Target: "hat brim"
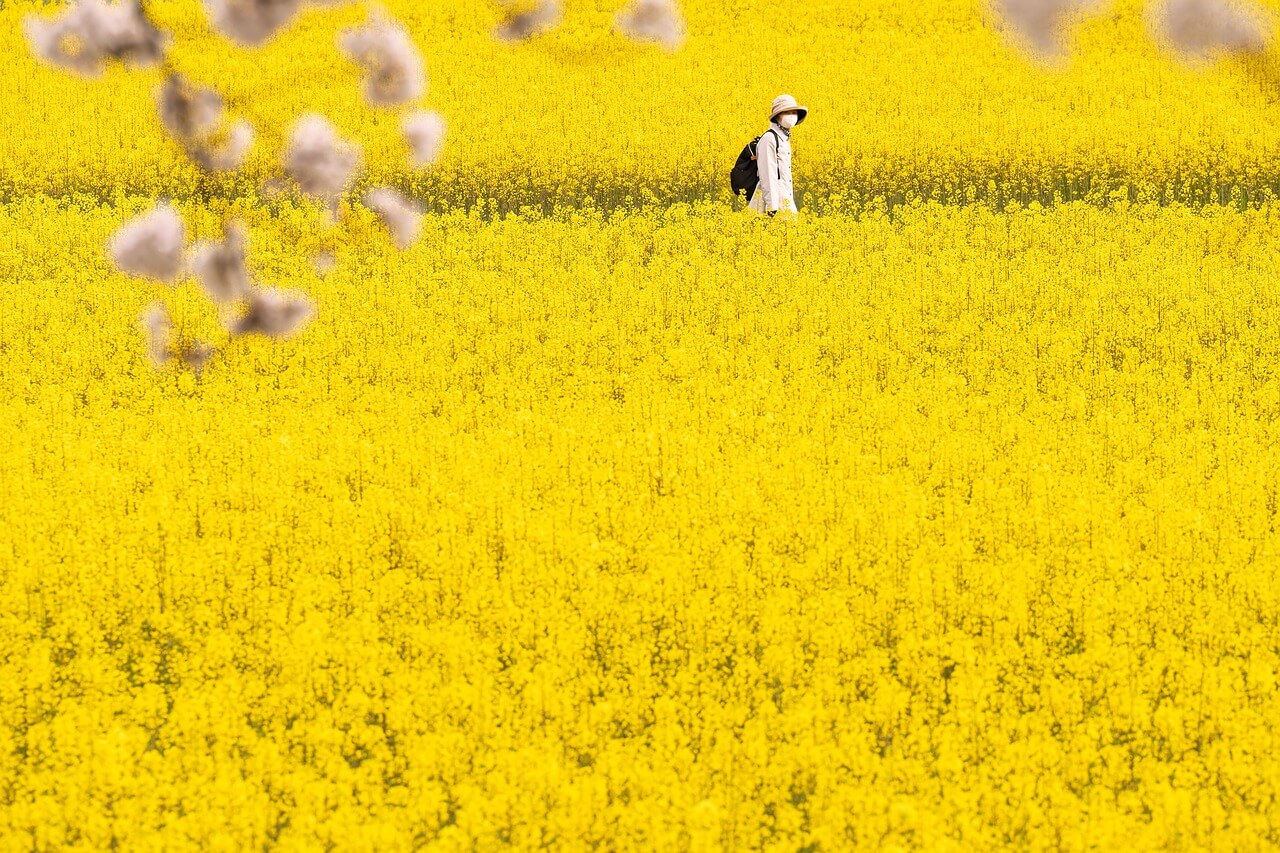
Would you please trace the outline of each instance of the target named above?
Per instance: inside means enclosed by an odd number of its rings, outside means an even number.
[[[808,111],[807,107],[797,105],[794,107],[787,107],[779,110],[772,115],[770,119],[772,122],[779,115],[786,112],[793,111],[798,112],[797,125],[803,122],[807,116]]]

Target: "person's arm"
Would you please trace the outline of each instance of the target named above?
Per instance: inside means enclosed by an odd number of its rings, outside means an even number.
[[[757,169],[763,200],[763,210],[770,214],[778,212],[781,202],[778,181],[777,148],[777,136],[771,132],[766,132],[761,138],[757,146]]]

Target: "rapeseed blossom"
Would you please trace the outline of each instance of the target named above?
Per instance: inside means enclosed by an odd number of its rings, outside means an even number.
[[[987,3],[912,3],[890,0],[861,4],[852,19],[829,4],[773,6],[754,0],[730,21],[707,0],[681,3],[684,14],[716,35],[679,52],[631,51],[606,35],[627,3],[573,7],[571,25],[522,50],[491,43],[484,1],[468,10],[391,0],[384,11],[420,41],[437,86],[419,102],[399,109],[436,111],[449,121],[450,141],[428,173],[413,174],[398,117],[360,104],[360,77],[333,46],[337,35],[368,20],[355,6],[302,15],[262,51],[240,51],[212,39],[177,38],[171,65],[192,83],[224,97],[228,124],[247,118],[258,136],[235,172],[212,177],[159,123],[137,120],[151,108],[153,76],[123,74],[91,86],[38,69],[19,33],[33,5],[12,7],[6,47],[20,63],[3,94],[12,112],[40,114],[41,132],[13,132],[4,142],[3,192],[59,194],[69,187],[161,197],[257,188],[278,175],[281,138],[303,112],[322,113],[370,154],[351,187],[354,198],[378,185],[409,192],[434,211],[481,206],[504,212],[594,205],[605,209],[728,197],[723,162],[759,130],[759,104],[777,95],[773,85],[742,85],[740,70],[766,60],[751,19],[775,22],[774,47],[787,55],[787,88],[823,112],[822,122],[806,122],[798,159],[800,204],[808,210],[859,210],[923,199],[1021,205],[1079,199],[1106,205],[1113,197],[1254,205],[1277,195],[1277,184],[1266,178],[1273,152],[1249,134],[1269,122],[1270,53],[1252,54],[1189,77],[1173,52],[1156,50],[1145,16],[1159,7],[1143,0],[1115,0],[1096,16],[1084,9],[1065,24],[1075,60],[1050,77],[1006,48]],[[157,6],[156,22],[179,33],[205,26],[200,8]],[[723,102],[708,102],[706,88],[725,93]]]
[[[588,216],[428,216],[410,253],[368,237],[374,217],[357,204],[327,234],[312,234],[309,216],[213,199],[176,204],[193,234],[220,241],[224,221],[244,218],[254,274],[308,293],[327,319],[284,341],[218,338],[220,314],[189,286],[162,290],[173,319],[169,366],[194,341],[217,343],[216,368],[153,371],[134,325],[158,288],[100,273],[102,244],[139,202],[68,205],[37,197],[0,202],[0,317],[0,393],[4,394],[0,547],[14,566],[1,580],[0,730],[12,745],[1,765],[0,835],[23,842],[108,847],[313,847],[375,837],[380,848],[520,846],[680,847],[687,836],[710,846],[1248,848],[1280,842],[1272,823],[1280,661],[1272,570],[1280,390],[1260,354],[1280,340],[1275,210],[1072,203],[1032,210],[920,203],[880,213],[815,215],[775,228],[722,204]],[[343,263],[321,280],[306,259],[331,244]]]
[[[0,9],[0,41],[17,59],[0,92],[11,125],[0,170],[0,555],[0,837],[19,849],[416,849],[1247,849],[1277,845],[1280,642],[1273,564],[1280,551],[1280,388],[1275,373],[1280,188],[1271,177],[1269,51],[1216,33],[1206,55],[1242,55],[1191,74],[1153,44],[1146,2],[1115,0],[1106,14],[1063,13],[1076,63],[1051,76],[1005,49],[978,2],[684,2],[694,37],[679,53],[631,49],[608,35],[638,4],[570,4],[566,25],[517,50],[493,44],[486,3],[389,3],[386,13],[431,47],[432,96],[371,110],[334,38],[369,19],[361,8],[258,18],[259,50],[210,39],[198,4],[148,4],[154,22],[173,34],[163,72],[136,75],[127,61],[90,85],[30,57],[20,23],[39,3],[19,0]],[[780,68],[815,112],[796,148],[804,216],[788,223],[743,217],[722,174],[779,88],[743,69]],[[231,143],[251,118],[261,152]]]

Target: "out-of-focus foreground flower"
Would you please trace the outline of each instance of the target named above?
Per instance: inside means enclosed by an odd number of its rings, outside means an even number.
[[[164,367],[176,358],[179,363],[191,369],[199,376],[215,352],[215,348],[206,341],[192,341],[176,343],[174,337],[174,327],[168,310],[163,302],[155,301],[147,307],[139,320],[146,341],[149,358],[156,368]]]
[[[378,215],[390,232],[397,247],[402,250],[407,249],[418,236],[421,225],[421,212],[413,202],[398,192],[388,188],[377,188],[366,193],[364,199],[366,205]]]
[[[157,107],[162,124],[169,133],[180,139],[200,140],[212,133],[222,120],[223,100],[214,90],[193,85],[180,74],[175,73],[168,76],[156,95]]]
[[[26,35],[37,55],[46,61],[87,76],[96,76],[102,73],[108,60],[120,60],[134,66],[144,66],[157,63],[163,56],[169,39],[146,19],[137,0],[112,4],[101,0],[79,0],[64,8],[60,16],[50,19],[28,16],[25,21]]]
[[[355,177],[361,162],[361,154],[358,146],[341,140],[331,122],[318,114],[306,114],[298,120],[292,132],[284,157],[285,172],[297,183],[304,193],[320,198],[331,200],[346,189]]]
[[[168,311],[163,302],[156,301],[150,304],[139,320],[147,343],[147,351],[154,365],[160,366],[168,362],[171,356],[170,344],[173,328]]]
[[[675,50],[683,43],[686,32],[684,20],[679,6],[676,0],[634,0],[630,7],[619,13],[617,20],[619,29],[630,38],[636,41],[657,42],[669,50]]]
[[[148,213],[126,222],[111,238],[108,245],[108,254],[113,263],[123,272],[172,284],[180,276],[182,269],[182,255],[185,231],[182,220],[174,209],[166,204],[161,204]]]
[[[255,288],[249,292],[245,313],[228,323],[228,329],[232,335],[258,334],[278,338],[286,337],[300,330],[314,314],[314,307],[306,295],[299,292],[272,288]]]
[[[190,148],[188,153],[197,164],[210,171],[230,171],[240,168],[252,145],[254,138],[253,127],[241,119],[233,125],[223,134],[219,134],[201,143]]]
[[[157,106],[162,123],[166,129],[185,149],[192,160],[203,168],[214,171],[226,171],[240,168],[254,139],[253,129],[245,120],[238,121],[223,130],[223,100],[214,90],[193,85],[179,74],[170,74],[157,94]]]
[[[303,4],[301,0],[204,0],[205,6],[216,29],[228,38],[243,46],[250,47],[260,46],[270,39],[282,28],[291,22]]]
[[[377,19],[361,27],[344,32],[339,36],[339,45],[349,58],[361,66],[365,72],[363,91],[366,101],[373,106],[391,106],[408,103],[420,97],[426,89],[426,77],[422,59],[405,29],[398,23],[384,19]]]
[[[992,4],[997,15],[1011,31],[1014,41],[1021,47],[1029,49],[1033,55],[1046,60],[1060,57],[1065,51],[1065,32],[1068,25],[1086,14],[1099,12],[1110,5],[1110,0],[993,0]]]
[[[511,5],[503,21],[495,28],[493,35],[497,39],[508,43],[522,41],[556,26],[562,18],[563,14],[561,0],[539,0],[532,6]]]
[[[230,222],[225,227],[225,237],[221,243],[206,241],[197,244],[193,252],[191,264],[192,271],[209,298],[216,303],[223,304],[233,302],[246,296],[251,288],[246,259],[246,239],[244,226],[238,222]]]
[[[1266,11],[1257,4],[1224,0],[1158,0],[1148,7],[1148,24],[1155,38],[1183,58],[1195,62],[1207,60],[1216,52],[1243,54],[1263,52],[1270,39],[1270,29],[1266,23]]]
[[[439,157],[443,148],[446,132],[446,122],[439,113],[432,111],[421,111],[408,114],[402,122],[402,130],[410,151],[410,164],[415,168],[422,169],[434,164]]]

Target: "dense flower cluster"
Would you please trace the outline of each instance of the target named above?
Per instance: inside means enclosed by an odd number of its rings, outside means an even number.
[[[386,13],[413,36],[431,74],[426,106],[448,119],[451,141],[425,173],[412,164],[404,124],[419,107],[374,108],[359,98],[369,78],[364,66],[348,60],[338,39],[372,21],[360,3],[332,4],[305,10],[260,49],[240,50],[212,29],[202,4],[189,0],[153,5],[156,24],[175,34],[169,59],[185,79],[224,96],[229,120],[249,120],[258,133],[241,171],[209,174],[195,165],[150,116],[156,72],[112,70],[109,81],[84,81],[37,62],[23,41],[22,20],[44,6],[16,0],[0,9],[0,45],[12,59],[14,73],[0,76],[0,102],[9,115],[40,115],[40,122],[9,131],[0,163],[0,198],[31,193],[203,198],[251,195],[276,174],[294,121],[307,112],[323,115],[365,151],[366,167],[351,189],[353,199],[376,187],[392,188],[433,209],[482,207],[501,211],[591,204],[608,209],[728,197],[727,171],[745,141],[765,129],[767,104],[781,91],[790,91],[813,109],[794,143],[799,202],[804,208],[853,210],[918,201],[1052,204],[1059,200],[1255,205],[1280,197],[1280,144],[1271,132],[1280,71],[1269,54],[1215,52],[1213,60],[1188,67],[1152,36],[1152,15],[1171,6],[1143,0],[1113,0],[1103,13],[1074,15],[1064,46],[1070,58],[1047,71],[1008,43],[987,0],[866,0],[853,5],[744,0],[729,11],[720,0],[683,0],[686,42],[676,53],[630,42],[619,33],[618,17],[633,5],[622,0],[568,3],[562,24],[525,43],[505,44],[491,38],[502,11],[489,0],[431,3],[385,0]],[[777,73],[745,75],[744,69],[771,68],[786,57]]]
[[[0,104],[12,121],[0,138],[0,819],[1,847],[17,849],[1004,849],[1246,849],[1280,845],[1280,714],[1280,456],[1280,262],[1271,23],[1262,6],[1226,0],[867,0],[863,2],[552,0],[351,3],[257,0],[11,2],[0,7]],[[814,112],[794,137],[802,215],[786,221],[747,216],[728,203],[725,172],[778,90],[797,92]],[[1004,39],[1063,60],[1046,72]]]
[[[363,208],[337,224],[339,266],[322,280],[303,259],[320,241],[303,210],[178,206],[192,239],[220,241],[222,221],[246,217],[256,268],[308,291],[322,307],[309,333],[271,346],[250,338],[217,371],[154,373],[129,337],[148,295],[101,262],[102,242],[147,202],[123,209],[33,200],[0,206],[0,482],[0,644],[0,836],[24,848],[373,846],[616,848],[742,847],[1236,849],[1277,844],[1280,645],[1276,583],[1280,415],[1277,214],[1147,207],[1108,211],[1081,205],[1014,213],[934,205],[887,215],[810,217],[778,227],[723,209],[533,221],[431,216],[410,251],[393,252]],[[172,308],[195,334],[215,334],[219,318],[190,282],[181,283]]]

